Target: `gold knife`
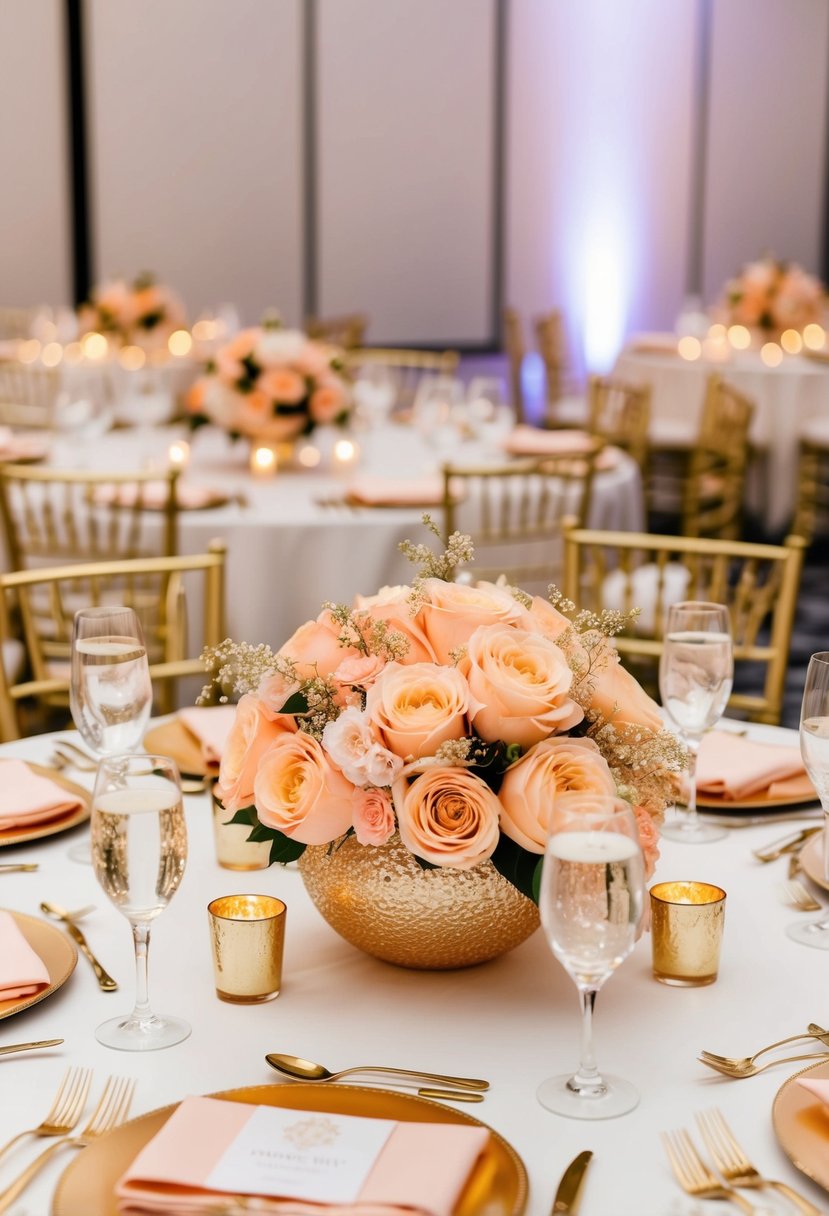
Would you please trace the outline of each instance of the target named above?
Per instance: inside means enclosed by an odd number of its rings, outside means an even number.
[[[65,1039],[59,1038],[54,1040],[36,1041],[0,1046],[0,1055],[55,1046],[63,1043]]]
[[[562,1177],[556,1193],[551,1216],[558,1216],[564,1214],[575,1216],[578,1206],[582,1186],[586,1170],[593,1156],[592,1151],[588,1150],[582,1152],[569,1164]]]

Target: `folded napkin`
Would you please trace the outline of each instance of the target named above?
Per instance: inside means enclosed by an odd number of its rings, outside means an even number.
[[[215,491],[208,487],[179,480],[176,485],[176,499],[178,507],[184,509],[198,509],[217,504],[217,496]],[[135,483],[121,485],[103,485],[96,489],[93,496],[94,502],[98,505],[116,505],[127,508],[134,506],[139,497],[139,488]],[[162,480],[143,483],[140,489],[140,500],[144,508],[152,510],[162,509],[166,506],[168,497],[168,483]]]
[[[187,707],[178,712],[178,718],[201,745],[203,760],[208,764],[219,764],[223,749],[236,716],[236,705],[221,705],[208,707]]]
[[[828,1106],[829,1106],[829,1080],[816,1080],[805,1078],[798,1078],[797,1083],[811,1093]]]
[[[0,1002],[35,995],[50,985],[50,977],[44,963],[29,944],[10,913],[4,910],[0,914]]]
[[[53,819],[80,808],[83,804],[81,799],[47,778],[33,772],[22,760],[0,760],[0,830],[16,827],[25,827]]]
[[[665,354],[669,355],[678,353],[678,341],[676,335],[669,333],[642,333],[632,335],[626,344],[625,349],[636,353],[644,353]]]
[[[798,746],[773,745],[753,741],[730,732],[714,731],[705,735],[700,748],[697,765],[697,788],[700,793],[721,797],[725,800],[741,800],[754,797],[803,799],[818,798],[805,770]]]
[[[568,456],[580,456],[592,450],[596,444],[596,437],[585,431],[576,429],[543,430],[522,424],[514,428],[503,442],[503,448],[510,455],[521,457]],[[594,467],[601,471],[615,467],[618,461],[618,448],[606,447],[598,453]]]
[[[401,478],[366,476],[351,481],[346,488],[346,497],[351,501],[369,506],[437,506],[443,502],[443,482],[441,477]]]
[[[151,1141],[140,1152],[115,1188],[120,1216],[150,1216],[169,1212],[181,1216],[226,1209],[228,1194],[262,1195],[251,1206],[257,1211],[313,1216],[331,1212],[339,1216],[397,1216],[414,1211],[434,1216],[450,1216],[489,1135],[487,1128],[461,1125],[377,1121],[330,1113],[255,1106],[204,1097],[186,1098]],[[341,1193],[347,1196],[343,1201],[330,1198]],[[270,1189],[277,1178],[282,1189]]]

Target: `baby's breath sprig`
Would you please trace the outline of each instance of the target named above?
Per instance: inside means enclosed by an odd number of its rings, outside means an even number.
[[[458,567],[474,561],[474,546],[470,536],[459,532],[455,532],[450,535],[443,551],[438,554],[425,544],[415,544],[407,539],[397,546],[407,559],[420,568],[414,582],[416,587],[418,583],[428,578],[436,578],[445,581],[454,581],[454,572]],[[423,524],[438,540],[442,541],[440,530],[429,514],[425,513],[422,517]]]
[[[278,657],[267,644],[262,643],[255,645],[245,642],[236,642],[228,638],[217,646],[205,648],[201,655],[201,661],[208,675],[208,680],[195,702],[199,705],[225,704],[246,693],[255,691],[266,676],[278,671],[292,682],[297,678],[292,662]]]
[[[319,675],[304,682],[300,691],[306,698],[308,709],[298,716],[299,729],[319,740],[327,723],[334,720],[339,716],[341,709],[336,700],[337,691],[329,681]]]
[[[676,791],[669,775],[681,773],[688,765],[688,751],[680,739],[667,730],[655,732],[628,724],[614,724],[592,714],[588,734],[596,743],[607,762],[619,787],[634,804],[644,806],[651,814],[660,815]]]
[[[329,612],[332,618],[340,627],[338,638],[340,645],[346,648],[353,648],[363,655],[375,655],[387,662],[402,660],[408,652],[411,644],[402,632],[393,629],[388,621],[374,618],[367,611],[354,611],[346,605],[328,602],[323,605]]]

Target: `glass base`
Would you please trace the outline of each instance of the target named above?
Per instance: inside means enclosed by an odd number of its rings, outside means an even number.
[[[95,1032],[96,1039],[104,1045],[115,1049],[129,1051],[152,1051],[172,1046],[186,1039],[191,1033],[191,1025],[180,1019],[159,1015],[152,1015],[146,1018],[138,1019],[129,1014],[116,1017],[108,1020],[98,1026]]]
[[[820,949],[829,950],[829,920],[798,922],[788,926],[786,930],[787,936],[798,943]]]
[[[68,849],[67,854],[70,860],[77,863],[90,865],[92,864],[91,841],[87,836],[87,838],[73,845]]]
[[[702,844],[716,841],[724,838],[729,834],[725,828],[697,820],[686,820],[677,818],[661,826],[659,830],[660,836],[685,843],[692,844]]]
[[[537,1097],[541,1105],[556,1114],[577,1119],[594,1120],[618,1117],[633,1110],[640,1102],[640,1095],[634,1086],[621,1078],[612,1075],[602,1074],[603,1090],[597,1094],[580,1094],[568,1086],[573,1075],[564,1074],[545,1080],[537,1091]]]

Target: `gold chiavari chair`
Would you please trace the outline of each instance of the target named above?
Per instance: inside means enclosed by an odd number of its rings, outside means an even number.
[[[56,368],[48,368],[20,363],[15,360],[0,361],[0,423],[11,426],[39,429],[48,429],[54,426],[56,402],[60,388],[60,371]]]
[[[728,604],[734,645],[736,691],[732,693],[728,706],[755,721],[779,724],[805,545],[801,537],[789,536],[784,545],[758,544],[729,540],[589,530],[567,526],[564,539],[565,557],[564,594],[582,608],[597,611],[607,607],[626,612],[635,607],[643,609],[631,632],[615,639],[623,662],[641,676],[650,668],[652,687],[663,642],[664,625],[670,603],[695,599]],[[761,693],[745,691],[745,679],[762,675]]]
[[[22,702],[36,701],[45,704],[66,704],[69,684],[68,666],[57,676],[52,673],[55,655],[69,655],[73,616],[81,594],[87,606],[105,603],[134,604],[136,588],[140,588],[139,615],[151,653],[150,670],[155,690],[166,694],[161,700],[166,708],[172,702],[172,683],[185,677],[202,676],[204,671],[199,656],[204,646],[215,646],[225,638],[224,600],[225,546],[222,541],[212,541],[206,554],[85,563],[0,574],[0,643],[9,640],[12,611],[18,611],[23,622],[29,673],[25,680],[11,681],[0,665],[0,735],[4,741],[19,737],[21,725],[17,711]],[[201,582],[201,640],[189,639],[187,595]],[[46,642],[40,628],[33,625],[31,607],[34,600],[51,604],[52,620],[51,640]],[[151,583],[157,589],[151,602],[146,593]]]
[[[515,308],[507,307],[503,313],[503,322],[504,344],[509,366],[511,401],[517,423],[524,423],[526,415],[522,375],[524,360],[527,353],[520,314]]]
[[[545,368],[546,386],[546,399],[545,426],[554,427],[563,424],[559,406],[565,391],[565,376],[567,365],[567,357],[563,318],[561,311],[556,309],[536,319],[535,326],[537,346]]]
[[[629,384],[610,377],[591,376],[588,381],[588,428],[592,433],[600,436],[603,440],[627,451],[636,461],[645,477],[648,460],[648,436],[651,408],[651,386]]]
[[[561,580],[563,564],[563,527],[565,519],[583,525],[589,512],[596,459],[603,445],[599,441],[582,456],[560,456],[518,460],[499,466],[478,467],[443,465],[442,531],[446,540],[455,530],[472,535],[475,543],[475,564],[459,576],[468,580],[495,580],[501,575],[530,593],[546,594],[550,583]]]
[[[372,364],[380,364],[389,369],[394,378],[396,386],[396,410],[409,410],[413,407],[419,386],[425,379],[443,376],[450,377],[457,373],[460,357],[458,352],[450,350],[436,352],[402,348],[365,347],[346,352],[345,360],[346,366],[352,374],[357,374],[361,366]]]
[[[791,531],[811,543],[818,534],[825,533],[829,527],[829,443],[809,438],[801,438],[799,446],[799,456],[797,468],[797,493],[795,513]]]
[[[708,378],[700,428],[695,445],[690,454],[682,495],[682,533],[688,536],[733,539],[741,535],[746,474],[750,453],[748,435],[754,408],[751,401],[716,373]]]
[[[313,316],[305,319],[305,330],[310,338],[326,342],[347,350],[362,347],[369,319],[365,314],[355,313],[326,318]]]

